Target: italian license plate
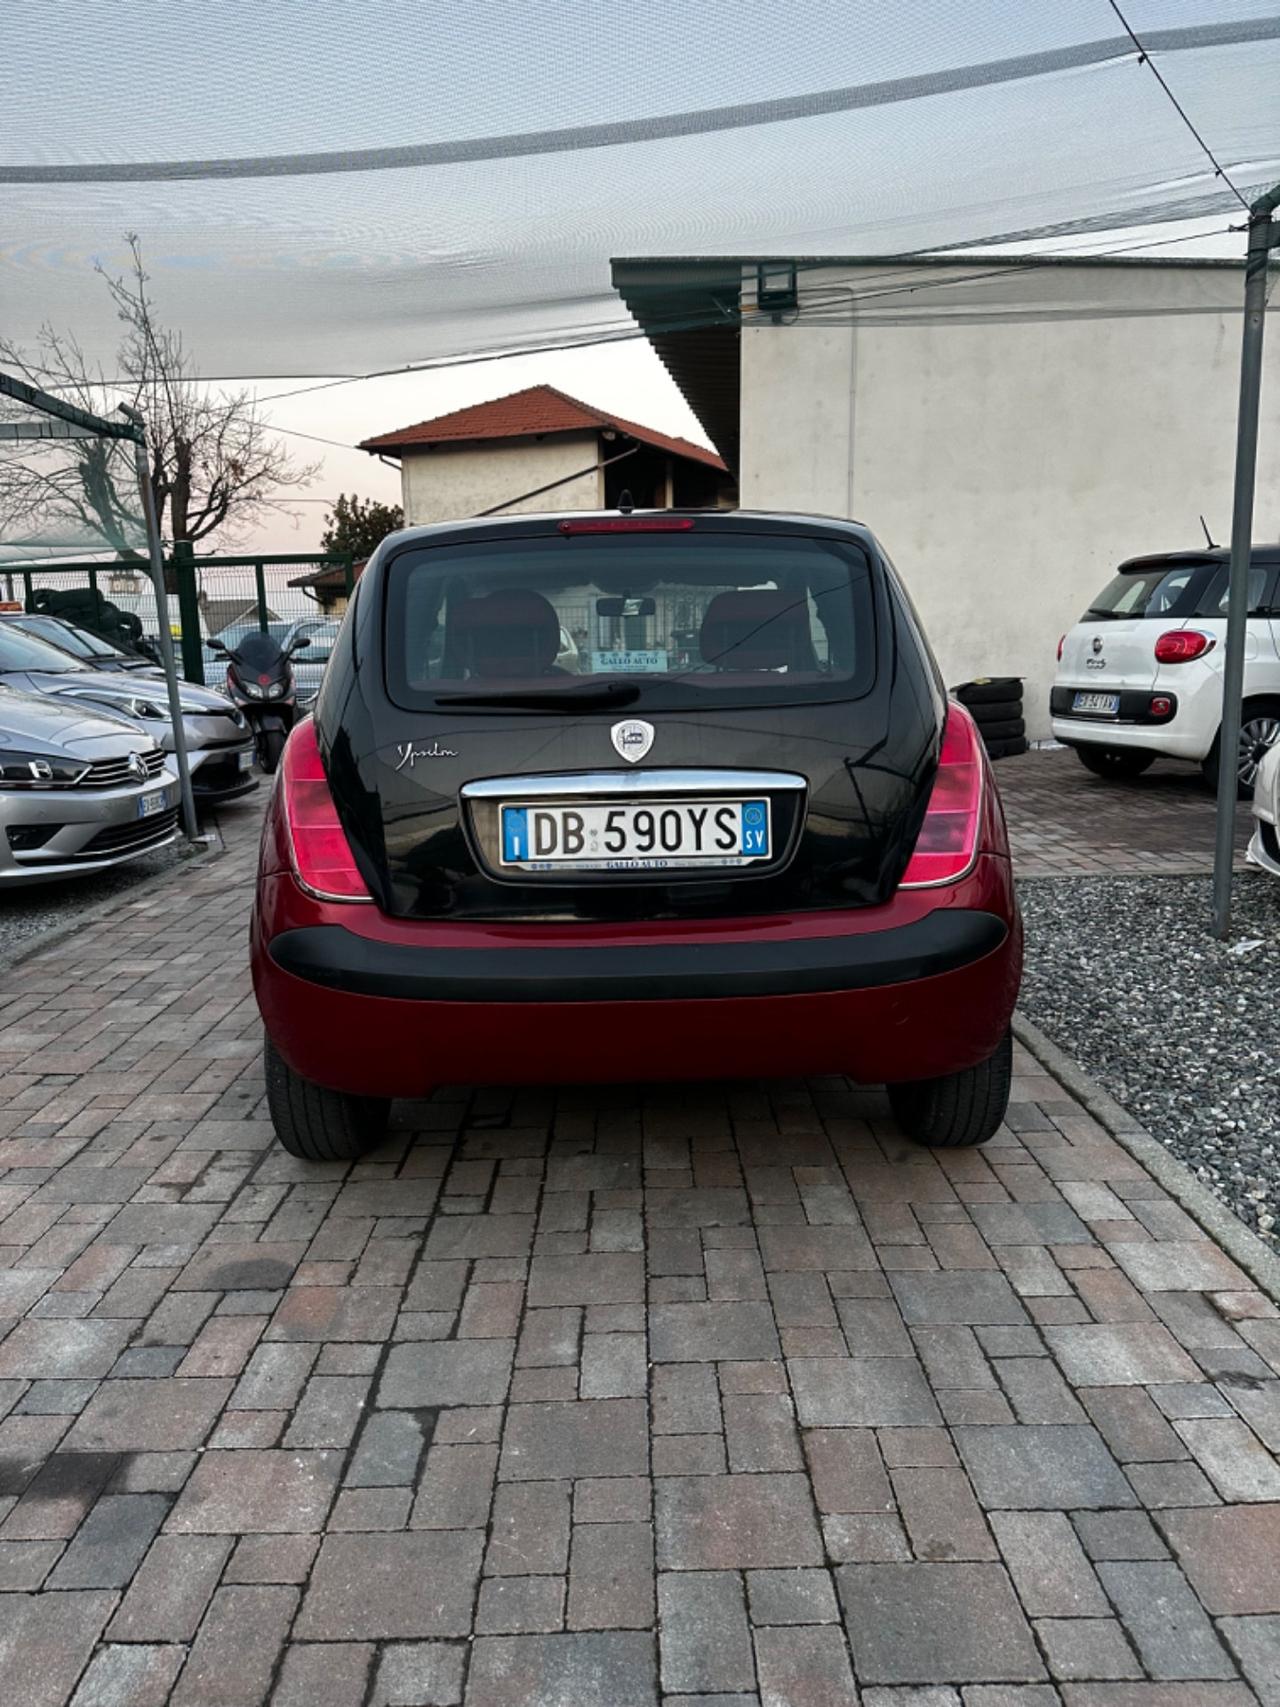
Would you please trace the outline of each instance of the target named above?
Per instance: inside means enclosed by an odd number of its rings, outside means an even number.
[[[772,858],[770,806],[766,799],[614,803],[582,803],[574,805],[507,804],[500,811],[501,865],[531,871],[565,870],[636,871],[699,867],[742,867]]]
[[[253,768],[254,760],[254,752],[250,749],[239,752],[237,759],[238,768],[240,772],[248,772]]]
[[[160,814],[168,808],[171,803],[168,789],[161,789],[153,794],[145,795],[139,798],[137,816],[141,819]]]
[[[1073,712],[1104,716],[1118,716],[1120,703],[1119,694],[1082,691],[1074,694],[1072,704]]]

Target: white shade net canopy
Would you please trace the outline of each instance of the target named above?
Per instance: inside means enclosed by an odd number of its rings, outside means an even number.
[[[1225,234],[1254,195],[1280,177],[1280,18],[1266,0],[1125,0],[1120,14],[1108,0],[917,0],[909,6],[858,0],[653,0],[638,10],[596,0],[273,0],[114,0],[60,0],[59,5],[9,7],[6,16],[6,122],[0,129],[0,332],[30,342],[44,320],[74,327],[89,356],[109,362],[119,331],[94,265],[123,266],[126,232],[137,232],[165,319],[181,328],[208,376],[340,375],[631,332],[632,326],[608,279],[610,256],[908,254],[1123,232],[1150,245],[1193,218]]]

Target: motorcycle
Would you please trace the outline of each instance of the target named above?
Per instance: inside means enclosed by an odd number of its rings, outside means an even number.
[[[252,728],[259,761],[264,772],[270,774],[276,771],[289,733],[299,716],[293,670],[290,661],[294,653],[310,645],[309,637],[299,637],[286,650],[269,633],[249,632],[232,648],[213,638],[207,642],[211,650],[227,658],[227,690],[235,705],[243,712]]]

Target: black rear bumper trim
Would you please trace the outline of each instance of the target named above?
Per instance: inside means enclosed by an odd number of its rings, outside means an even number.
[[[280,933],[270,944],[271,959],[286,973],[345,994],[424,1001],[508,1003],[717,999],[849,991],[897,985],[957,970],[997,950],[1008,937],[1007,924],[996,915],[979,911],[942,908],[909,925],[866,934],[728,943],[497,949],[423,949],[371,940],[336,926],[309,926]]]
[[[1178,703],[1176,696],[1154,686],[1140,689],[1109,689],[1106,683],[1102,682],[1086,688],[1056,686],[1051,689],[1050,710],[1052,717],[1076,722],[1082,727],[1104,729],[1118,725],[1139,725],[1157,728],[1170,724],[1177,715]],[[1115,717],[1073,712],[1072,703],[1077,692],[1116,692],[1120,705]],[[1167,713],[1153,715],[1150,710],[1151,700],[1156,697],[1168,699],[1171,707]]]

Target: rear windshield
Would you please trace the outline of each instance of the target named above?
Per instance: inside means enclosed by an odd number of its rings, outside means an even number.
[[[1120,571],[1084,613],[1083,621],[1113,619],[1166,618],[1195,614],[1197,594],[1212,577],[1214,565],[1198,562],[1172,564],[1165,563],[1144,569]]]
[[[389,687],[396,701],[415,706],[445,695],[524,693],[589,683],[624,682],[638,691],[638,704],[654,709],[857,697],[871,686],[875,673],[875,627],[870,563],[856,544],[823,539],[691,531],[687,534],[571,535],[520,537],[423,549],[398,556],[389,568],[386,626]]]
[[[1145,568],[1119,571],[1084,614],[1083,621],[1144,618],[1157,619],[1224,616],[1227,612],[1228,570],[1224,563],[1197,561],[1170,564],[1168,560]],[[1265,562],[1252,564],[1249,573],[1249,610],[1252,615],[1262,612],[1269,570]]]

